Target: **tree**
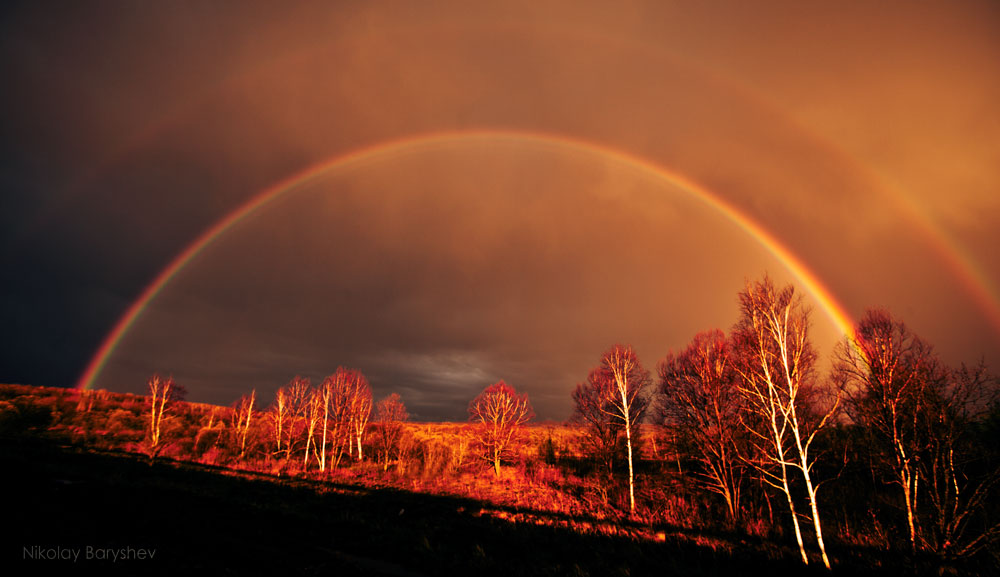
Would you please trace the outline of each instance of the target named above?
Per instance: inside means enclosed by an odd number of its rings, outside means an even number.
[[[922,433],[922,421],[927,419],[927,391],[933,381],[938,378],[941,368],[930,347],[884,310],[868,310],[857,326],[853,337],[838,345],[834,369],[834,379],[843,391],[848,416],[871,436],[873,445],[884,453],[895,484],[900,486],[903,496],[911,550],[916,553],[918,532],[917,500],[920,488],[920,471],[918,459],[926,441]]]
[[[986,507],[992,500],[1000,483],[1000,464],[985,459],[986,445],[995,443],[997,439],[975,435],[991,408],[995,410],[999,392],[997,380],[988,374],[985,363],[974,366],[945,371],[942,378],[932,380],[925,392],[925,418],[920,419],[927,445],[918,461],[921,478],[925,480],[928,507],[924,543],[936,554],[945,560],[969,557],[1000,540],[1000,522],[991,519]]]
[[[267,415],[274,435],[275,447],[274,455],[281,454],[284,437],[284,430],[288,425],[289,416],[288,393],[286,387],[281,387],[276,391],[274,404],[270,408]]]
[[[739,514],[743,480],[740,455],[741,427],[740,417],[744,404],[739,389],[738,376],[730,359],[729,342],[721,330],[698,333],[689,346],[678,354],[669,354],[659,365],[659,393],[661,417],[669,424],[676,428],[692,451],[692,456],[701,467],[696,476],[702,486],[724,498],[730,519],[735,520]]]
[[[313,431],[319,430],[321,437],[313,446],[322,470],[327,468],[328,445],[332,447],[332,467],[338,466],[346,445],[349,454],[353,456],[356,447],[358,460],[362,458],[363,437],[370,416],[372,403],[372,393],[366,378],[360,371],[339,366],[334,373],[325,378],[320,388],[316,393]]]
[[[375,422],[378,434],[377,443],[379,457],[383,465],[383,470],[387,471],[389,462],[393,452],[397,450],[398,444],[403,431],[403,423],[408,420],[408,414],[404,405],[397,393],[393,393],[378,402],[375,409]]]
[[[305,410],[305,433],[306,442],[304,452],[303,465],[303,469],[307,468],[310,454],[311,447],[319,462],[320,458],[318,451],[317,444],[314,439],[317,427],[322,416],[326,410],[322,390],[310,390],[307,400]],[[325,430],[323,443],[325,444]]]
[[[236,437],[235,441],[240,445],[239,459],[243,459],[246,453],[247,440],[249,433],[253,415],[256,398],[255,390],[254,389],[249,397],[244,396],[234,405],[232,416],[232,429]]]
[[[766,482],[785,494],[802,560],[808,563],[790,484],[789,469],[798,470],[804,482],[817,543],[825,566],[829,570],[830,566],[824,543],[817,499],[817,487],[811,476],[815,458],[810,451],[817,434],[836,413],[839,399],[817,419],[810,419],[810,404],[811,382],[816,357],[808,337],[809,320],[807,310],[791,284],[778,290],[766,275],[763,280],[746,286],[739,296],[741,317],[733,334],[739,351],[736,368],[741,377],[741,393],[755,419],[744,418],[745,428],[749,431],[756,447],[765,460],[757,467]],[[771,471],[776,466],[778,473]]]
[[[270,421],[276,444],[276,455],[284,451],[284,457],[286,461],[290,459],[298,439],[304,417],[307,411],[311,388],[310,379],[296,376],[286,386],[278,389],[275,398],[275,402],[269,411]]]
[[[614,398],[614,383],[609,374],[600,367],[590,371],[586,381],[577,385],[572,394],[574,402],[574,411],[570,421],[583,425],[585,438],[596,456],[607,468],[608,474],[613,471],[615,458],[620,452],[624,452],[624,447],[622,442],[623,428],[621,419],[616,418],[613,408]]]
[[[348,382],[349,386],[347,393],[348,421],[349,430],[352,437],[349,441],[349,445],[356,441],[357,461],[363,460],[362,448],[362,442],[372,410],[373,398],[372,392],[368,381],[360,371],[352,371]],[[349,449],[349,453],[354,452]]]
[[[158,374],[154,374],[147,383],[150,393],[150,417],[147,441],[151,460],[162,450],[163,419],[167,409],[173,402],[183,400],[187,390],[175,383],[172,377],[162,378]]]
[[[519,428],[534,415],[526,394],[520,395],[511,387],[502,380],[484,389],[470,404],[469,409],[470,420],[479,423],[479,439],[485,450],[485,458],[493,464],[495,475],[499,477],[500,471],[501,459]]]
[[[321,472],[326,470],[328,434],[330,430],[330,421],[331,413],[336,412],[335,401],[337,390],[337,383],[333,378],[327,377],[323,382],[319,390],[316,394],[317,400],[321,406],[322,420],[322,429],[321,444],[319,452],[319,463]],[[337,424],[340,420],[334,414],[334,423]]]
[[[633,439],[638,439],[639,426],[649,402],[644,392],[650,383],[650,375],[642,366],[637,355],[630,346],[616,344],[603,355],[599,369],[603,374],[601,378],[612,384],[608,388],[609,396],[606,403],[599,403],[601,411],[620,422],[625,434],[626,442],[626,453],[629,475],[629,491],[630,513],[635,514],[633,447]]]

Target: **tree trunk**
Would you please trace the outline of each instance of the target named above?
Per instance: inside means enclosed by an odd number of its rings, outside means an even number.
[[[797,543],[803,563],[808,565],[809,561],[806,553],[799,523],[793,500],[788,482],[786,465],[781,465],[782,474],[783,490],[787,498],[793,523],[794,530]]]
[[[634,481],[633,460],[631,437],[631,428],[629,423],[626,427],[627,453],[629,468],[629,487],[630,509],[630,513],[634,515],[635,511]]]

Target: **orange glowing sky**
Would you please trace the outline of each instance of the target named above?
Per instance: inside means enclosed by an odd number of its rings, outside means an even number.
[[[802,261],[853,316],[870,306],[887,306],[933,344],[949,363],[1000,360],[1000,258],[1000,66],[1000,7],[995,3],[750,3],[324,2],[139,5],[111,2],[58,8],[27,3],[6,8],[2,28],[4,186],[0,262],[4,271],[2,381],[72,386],[145,288],[199,237],[253,198],[311,166],[398,140],[450,132],[537,134],[545,138],[460,139],[336,168],[285,194],[228,228],[166,283],[122,337],[95,380],[96,387],[139,392],[151,372],[172,373],[195,400],[228,404],[253,387],[264,399],[297,373],[318,379],[345,363],[367,373],[378,396],[398,391],[417,419],[462,419],[469,399],[499,378],[529,393],[540,418],[568,417],[572,387],[616,340],[633,343],[648,368],[703,329],[731,327],[742,282],[768,272],[781,281],[797,280],[787,263],[701,198],[628,164],[552,142],[586,142],[684,177],[757,224]],[[814,296],[814,340],[825,357],[841,335]]]

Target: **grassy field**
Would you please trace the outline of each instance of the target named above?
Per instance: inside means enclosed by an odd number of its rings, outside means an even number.
[[[817,559],[804,567],[779,509],[772,522],[761,522],[766,511],[734,524],[726,521],[716,501],[692,485],[658,430],[646,428],[637,469],[637,513],[629,515],[620,471],[612,476],[589,456],[579,428],[559,423],[534,424],[521,431],[498,477],[478,454],[470,423],[406,423],[397,457],[386,470],[375,460],[348,460],[325,473],[264,453],[238,460],[227,446],[224,424],[227,408],[190,404],[177,407],[170,446],[153,461],[142,449],[145,403],[142,397],[101,392],[82,396],[74,391],[0,385],[0,488],[4,497],[3,520],[9,534],[0,557],[0,574],[247,575],[629,575],[813,575],[826,573]],[[890,529],[871,513],[880,502],[879,487],[871,486],[869,469],[842,469],[832,480],[827,506],[828,548],[836,574],[867,575],[987,574],[994,565],[989,558],[960,566],[942,566],[933,559],[909,559]]]
[[[141,575],[159,574],[408,575],[654,575],[813,574],[799,565],[789,550],[725,537],[639,527],[613,534],[598,530],[599,520],[562,517],[545,512],[496,506],[482,501],[384,488],[380,489],[215,469],[204,465],[160,460],[152,464],[141,456],[110,451],[97,452],[43,442],[3,442],[0,447],[4,465],[5,522],[16,537],[7,541],[2,565],[18,574],[90,572]],[[108,550],[125,548],[155,550],[153,559],[85,559],[87,548]],[[82,551],[77,561],[24,558],[32,546]],[[577,524],[589,524],[590,530],[580,530]]]

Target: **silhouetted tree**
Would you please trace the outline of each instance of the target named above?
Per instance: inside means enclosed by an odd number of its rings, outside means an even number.
[[[722,496],[725,501],[730,519],[736,519],[739,513],[743,482],[740,446],[743,432],[740,417],[744,404],[739,389],[739,379],[729,355],[729,344],[723,332],[715,330],[697,334],[690,345],[678,354],[669,354],[659,365],[659,392],[661,416],[666,423],[674,427],[685,440],[700,468],[695,474],[700,484],[707,489]]]
[[[995,443],[996,439],[976,438],[975,431],[998,400],[998,382],[988,372],[984,363],[971,367],[966,366],[945,372],[945,378],[932,380],[925,393],[925,418],[920,419],[928,445],[919,460],[920,475],[927,489],[922,492],[929,503],[923,541],[935,554],[946,560],[972,556],[1000,540],[1000,522],[990,518],[985,509],[995,496],[1000,479],[1000,465],[987,459],[984,443]]]
[[[479,440],[485,450],[485,458],[493,464],[495,474],[499,477],[500,471],[501,459],[518,429],[534,415],[526,394],[520,395],[502,380],[487,388],[470,403],[469,410],[470,420],[479,423]]]

